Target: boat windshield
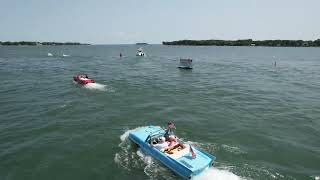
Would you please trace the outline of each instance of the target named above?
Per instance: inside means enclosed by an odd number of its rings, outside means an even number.
[[[146,142],[151,143],[152,138],[153,139],[156,139],[160,137],[164,136],[165,132],[165,130],[161,128],[160,130],[159,128],[159,130],[149,134],[149,135],[146,140]]]

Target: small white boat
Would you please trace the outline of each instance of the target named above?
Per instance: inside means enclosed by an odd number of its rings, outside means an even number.
[[[52,57],[54,55],[52,53],[48,53],[47,55],[48,57]]]
[[[178,68],[183,69],[193,69],[192,63],[192,59],[188,58],[189,59],[180,59],[180,63],[178,67]]]
[[[70,55],[63,54],[62,56],[65,57],[69,57]]]
[[[137,51],[136,57],[137,56],[145,56],[145,53],[144,53],[142,48],[140,47]]]

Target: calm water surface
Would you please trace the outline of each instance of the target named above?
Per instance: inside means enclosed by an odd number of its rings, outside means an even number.
[[[153,159],[143,154],[129,143],[126,137],[129,131],[136,128],[151,125],[165,126],[168,121],[175,121],[177,128],[177,135],[197,146],[217,156],[215,167],[206,179],[317,179],[320,175],[320,48],[274,48],[252,47],[193,47],[152,45],[144,46],[148,57],[136,57],[135,52],[138,47],[134,45],[98,46],[20,47],[0,47],[0,74],[2,82],[0,88],[0,179],[10,180],[43,179],[120,179],[179,179],[176,175]],[[101,84],[93,87],[82,87],[72,83],[72,76],[79,72],[84,72]],[[190,71],[177,69],[179,58],[194,58],[194,69]],[[55,57],[46,57],[49,51]],[[120,52],[126,57],[118,58]],[[71,56],[62,58],[63,53]],[[277,61],[277,66],[272,65]]]

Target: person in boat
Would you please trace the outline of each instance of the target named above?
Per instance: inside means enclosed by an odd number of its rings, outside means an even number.
[[[160,137],[157,144],[154,145],[155,148],[159,150],[161,150],[168,147],[168,141],[167,143],[165,137]]]
[[[174,135],[173,129],[176,129],[175,124],[173,122],[169,122],[168,125],[168,126],[164,135],[164,136],[168,142],[170,140],[170,136],[171,136],[171,140]]]
[[[169,142],[168,147],[167,149],[166,147],[166,151],[168,151],[168,152],[173,149],[180,147],[183,149],[186,147],[181,143],[179,142],[177,137],[174,134],[173,129],[176,129],[175,124],[171,122],[169,122],[168,125],[168,127],[166,131],[164,136],[167,141]]]

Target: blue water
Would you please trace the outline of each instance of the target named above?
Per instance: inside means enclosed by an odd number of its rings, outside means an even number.
[[[153,125],[165,126],[168,121],[174,121],[177,127],[176,134],[185,140],[217,156],[215,167],[206,179],[315,179],[320,176],[320,80],[320,48],[276,48],[254,47],[196,47],[149,45],[143,47],[147,57],[135,57],[136,45],[99,45],[95,46],[65,46],[13,47],[0,46],[0,74],[2,81],[0,88],[0,179],[146,179],[178,179],[176,175],[156,161],[132,147],[126,138],[129,131],[138,127]],[[73,83],[72,76],[79,72],[84,72],[101,84],[93,87],[83,87]],[[178,70],[179,58],[193,58],[194,70]],[[50,51],[55,57],[46,56]],[[66,53],[71,57],[61,57]],[[119,59],[120,52],[125,56]]]

